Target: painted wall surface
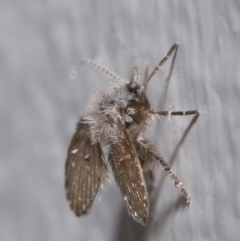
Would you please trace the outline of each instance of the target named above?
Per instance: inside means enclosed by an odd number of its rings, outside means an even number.
[[[131,240],[146,241],[157,240],[232,241],[239,240],[240,206],[239,178],[240,164],[240,67],[240,4],[239,0],[187,1],[161,0],[127,1],[94,0],[27,1],[2,0],[0,11],[0,205],[0,240],[5,241],[21,240],[28,241],[48,240],[52,241],[79,240],[114,241]],[[173,117],[169,120],[156,118],[148,134],[164,157],[187,187],[192,198],[188,208],[169,178],[160,168],[156,173],[156,177],[150,196],[150,217],[146,228],[132,222],[126,212],[123,199],[114,181],[106,184],[101,196],[101,202],[97,201],[89,215],[81,218],[76,218],[70,210],[65,197],[64,182],[64,168],[67,149],[79,117],[84,114],[86,103],[93,94],[108,84],[109,80],[87,66],[80,69],[75,80],[69,80],[70,70],[79,59],[88,58],[99,61],[107,65],[123,78],[127,78],[130,69],[135,65],[139,66],[147,60],[152,68],[161,60],[175,41],[180,43],[172,76],[168,85],[166,81],[171,63],[170,59],[148,85],[148,92],[152,107],[170,110],[200,109],[201,115],[195,123],[191,123],[192,117]]]

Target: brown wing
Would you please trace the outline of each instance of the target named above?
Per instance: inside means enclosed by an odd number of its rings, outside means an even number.
[[[119,119],[118,126],[122,134],[117,141],[114,141],[110,146],[110,150],[108,158],[111,164],[116,181],[122,193],[127,204],[128,211],[131,216],[138,222],[146,226],[148,215],[148,195],[140,163],[135,150],[129,137],[126,131]]]
[[[67,197],[70,202],[71,208],[76,214],[78,216],[87,213],[91,207],[95,197],[99,190],[102,181],[106,178],[107,174],[107,168],[106,163],[103,156],[101,148],[99,144],[92,144],[91,140],[89,136],[89,126],[85,124],[80,121],[77,126],[77,129],[73,137],[69,147],[65,170],[65,184],[67,192]]]

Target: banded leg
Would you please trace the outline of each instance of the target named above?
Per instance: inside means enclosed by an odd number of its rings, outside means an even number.
[[[173,115],[178,116],[193,115],[199,115],[199,111],[197,110],[181,111],[159,111],[151,110],[150,109],[149,114],[154,114],[167,117]]]
[[[149,114],[158,115],[168,117],[172,115],[178,116],[193,115],[199,115],[199,111],[197,110],[181,111],[161,111],[149,110]],[[141,141],[141,139],[142,139],[148,124],[147,120],[145,124],[144,122],[140,129],[139,133],[137,137],[137,141]]]
[[[167,54],[159,63],[154,69],[151,73],[146,79],[141,86],[142,87],[146,85],[152,78],[163,65],[166,62],[173,52],[177,50],[179,45],[178,43],[174,43],[172,47],[170,49]]]
[[[186,203],[189,203],[190,201],[190,196],[187,190],[176,174],[173,171],[169,165],[164,160],[154,149],[153,145],[147,140],[145,139],[136,143],[135,141],[135,146],[140,149],[144,149],[145,151],[145,152],[149,153],[152,157],[160,163],[165,171],[170,177],[174,184],[179,190],[181,195],[185,197],[186,199]],[[152,162],[151,158],[149,158],[150,162]],[[141,155],[139,159],[141,160]],[[143,150],[142,151],[142,153],[144,153]],[[138,153],[140,153],[139,150]],[[146,153],[145,156],[147,156]],[[148,161],[147,159],[146,161]],[[145,164],[147,164],[146,162]]]

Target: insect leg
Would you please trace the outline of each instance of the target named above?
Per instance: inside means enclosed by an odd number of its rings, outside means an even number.
[[[149,110],[149,114],[154,114],[156,115],[168,117],[173,115],[176,116],[177,116],[194,115],[199,116],[199,111],[197,110],[181,111],[161,111]],[[144,123],[141,127],[141,128],[137,137],[137,141],[140,141],[142,138],[145,132],[147,125],[147,123]]]
[[[143,83],[141,87],[145,86],[157,72],[163,65],[168,59],[174,51],[177,51],[179,45],[178,43],[174,43],[170,49],[165,57],[161,60],[157,66],[156,65],[154,69],[151,73],[146,79]]]
[[[190,202],[190,198],[189,194],[187,190],[176,174],[173,171],[169,165],[164,160],[154,149],[153,145],[147,140],[146,139],[142,141],[137,141],[137,144],[135,141],[135,145],[137,145],[139,149],[143,149],[142,152],[143,154],[143,150],[149,154],[156,160],[161,164],[166,173],[168,173],[174,184],[179,190],[182,196],[183,196],[186,198],[186,202],[188,203]],[[138,149],[138,153],[140,153],[139,151]],[[147,156],[146,153],[145,156]]]
[[[198,110],[181,111],[160,111],[150,110],[149,112],[150,114],[154,114],[162,116],[168,117],[172,115],[182,116],[189,115],[198,115],[200,114]]]

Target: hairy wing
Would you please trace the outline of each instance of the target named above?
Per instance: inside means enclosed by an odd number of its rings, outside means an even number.
[[[107,174],[107,168],[106,163],[103,156],[101,148],[99,144],[92,144],[91,140],[89,136],[89,126],[86,124],[80,121],[77,126],[77,129],[73,137],[69,147],[65,170],[65,184],[67,192],[67,197],[70,202],[71,208],[76,214],[78,216],[87,213],[90,209],[97,193],[100,187],[102,181],[106,178]]]
[[[108,159],[111,164],[116,181],[122,193],[127,204],[128,211],[131,216],[138,222],[146,226],[148,215],[148,195],[140,163],[135,150],[129,137],[126,131],[119,119],[118,123],[118,127],[122,134],[120,135],[118,140],[111,143],[110,148]]]

